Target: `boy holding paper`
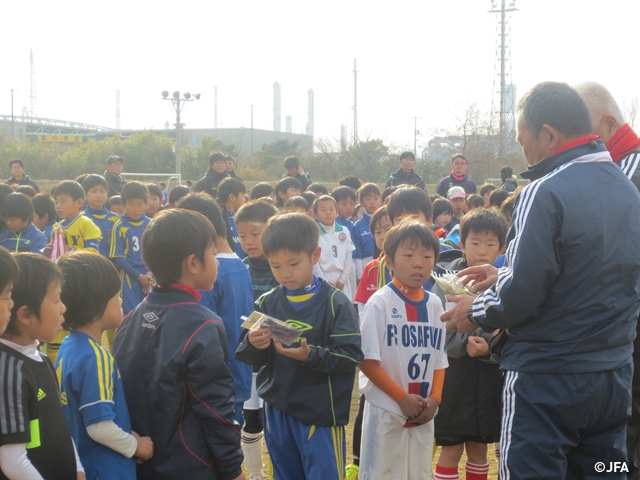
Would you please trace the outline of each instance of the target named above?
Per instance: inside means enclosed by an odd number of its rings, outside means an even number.
[[[257,367],[263,367],[257,376],[258,394],[265,402],[265,438],[274,469],[274,478],[319,479],[342,478],[345,466],[345,442],[344,427],[349,421],[350,401],[356,367],[363,358],[357,316],[350,300],[341,292],[313,274],[313,268],[320,256],[319,229],[316,223],[306,215],[291,213],[270,218],[262,233],[262,247],[279,286],[259,298],[255,305],[256,310],[286,322],[302,331],[302,337],[289,348],[272,339],[269,329],[257,329],[250,332],[243,339],[236,353],[236,358]]]

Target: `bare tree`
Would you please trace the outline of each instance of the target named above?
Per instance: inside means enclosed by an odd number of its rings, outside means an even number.
[[[639,125],[638,124],[639,119],[638,115],[640,112],[640,100],[637,95],[631,98],[627,98],[623,99],[622,106],[622,112],[627,122],[632,129],[636,130]]]

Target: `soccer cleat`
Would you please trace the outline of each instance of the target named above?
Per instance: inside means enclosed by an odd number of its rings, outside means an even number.
[[[346,473],[345,480],[358,480],[359,468],[359,466],[353,464],[346,466]]]

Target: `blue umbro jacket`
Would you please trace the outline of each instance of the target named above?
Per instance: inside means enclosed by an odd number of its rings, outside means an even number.
[[[24,252],[41,253],[47,243],[47,239],[41,231],[31,222],[30,222],[28,226],[16,233],[15,233],[10,230],[3,231],[0,235],[0,246],[5,248],[11,252]]]

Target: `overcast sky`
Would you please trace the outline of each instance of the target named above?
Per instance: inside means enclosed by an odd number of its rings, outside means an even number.
[[[372,136],[400,146],[413,146],[414,116],[418,116],[418,130],[424,133],[454,125],[453,113],[473,101],[490,110],[494,78],[497,23],[489,0],[400,0],[381,2],[353,0],[310,2],[280,0],[152,2],[148,0],[74,1],[5,1],[0,32],[0,114],[10,114],[10,89],[15,88],[15,114],[29,106],[29,50],[34,49],[38,116],[115,127],[115,90],[121,89],[121,128],[164,128],[165,121],[176,122],[167,101],[161,101],[162,90],[202,93],[201,100],[188,104],[182,116],[187,128],[214,127],[214,86],[218,87],[218,127],[249,127],[254,104],[254,128],[273,129],[273,82],[280,82],[282,90],[282,130],[287,115],[293,116],[293,132],[304,133],[307,117],[307,90],[315,91],[315,137],[338,137],[342,123],[352,130],[353,60],[358,59],[358,130],[360,138]],[[575,83],[586,79],[603,82],[619,100],[640,95],[637,55],[640,51],[637,22],[640,17],[639,0],[516,0],[517,11],[511,15],[512,76],[519,96],[539,81],[558,80]],[[419,147],[429,141],[426,134],[418,138]]]

